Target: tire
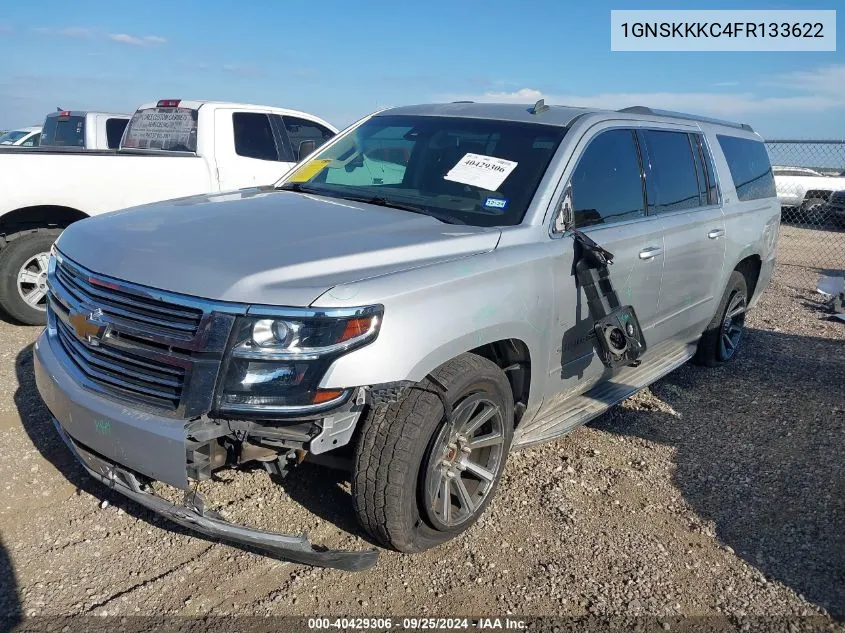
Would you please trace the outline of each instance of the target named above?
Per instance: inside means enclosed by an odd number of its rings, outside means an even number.
[[[423,551],[455,537],[473,524],[491,501],[505,465],[513,434],[513,396],[508,379],[496,363],[467,352],[444,364],[432,376],[446,388],[446,398],[453,410],[453,423],[459,428],[464,421],[481,419],[495,408],[492,416],[464,439],[447,446],[449,432],[435,383],[428,378],[412,389],[401,401],[374,407],[364,422],[355,451],[352,491],[355,512],[363,528],[382,545],[407,553]],[[477,440],[483,437],[496,445],[470,449],[466,440]],[[449,492],[449,511],[443,512],[442,483],[445,479]],[[475,474],[476,460],[484,464],[485,478]],[[474,467],[461,467],[462,460],[473,463]],[[495,436],[497,427],[501,432],[501,444]],[[459,506],[453,509],[453,497]]]
[[[827,223],[829,213],[827,207],[827,201],[821,198],[812,198],[803,202],[800,208],[800,222],[817,228],[823,228]]]
[[[27,233],[20,233],[7,237],[7,244],[0,252],[0,309],[13,319],[25,325],[43,325],[46,321],[46,295],[39,293],[46,292],[46,267],[51,247],[61,231],[54,229],[38,229]],[[31,297],[32,303],[28,302],[23,295],[35,292]],[[30,281],[24,281],[22,275],[27,273]],[[38,303],[33,302],[38,297]]]
[[[697,350],[693,360],[697,364],[710,367],[720,366],[734,359],[741,342],[747,310],[748,296],[746,279],[741,272],[734,270],[729,278],[725,291],[713,318],[706,328],[698,344]],[[728,313],[733,315],[728,323]],[[733,345],[728,344],[729,339]]]

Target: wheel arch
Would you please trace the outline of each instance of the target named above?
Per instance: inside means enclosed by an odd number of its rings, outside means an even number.
[[[454,341],[439,348],[420,361],[411,371],[411,379],[421,380],[441,366],[464,353],[472,353],[485,358],[495,363],[503,370],[509,381],[514,400],[515,424],[518,423],[526,409],[531,407],[541,390],[532,389],[532,385],[542,384],[536,373],[540,370],[536,363],[532,364],[531,346],[525,341],[530,338],[517,335],[508,337],[492,335],[486,337],[482,334],[469,335],[460,341]]]
[[[0,240],[21,232],[29,231],[41,228],[50,228],[63,229],[75,222],[89,217],[86,213],[74,208],[56,205],[38,205],[15,209],[0,216]]]
[[[754,297],[759,279],[762,265],[762,260],[759,254],[750,254],[742,258],[733,269],[741,273],[744,277],[746,282],[748,297],[749,302],[753,296]]]
[[[517,338],[496,340],[468,351],[483,357],[498,365],[504,372],[510,384],[514,403],[514,423],[518,424],[528,405],[531,388],[531,356],[527,343]]]

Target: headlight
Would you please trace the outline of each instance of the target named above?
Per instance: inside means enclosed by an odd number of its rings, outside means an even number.
[[[266,414],[307,412],[331,407],[341,403],[349,394],[343,390],[319,390],[318,385],[332,361],[344,353],[371,342],[377,337],[382,311],[380,306],[364,308],[310,313],[306,315],[254,316],[240,317],[235,323],[217,406],[222,413],[262,413]]]

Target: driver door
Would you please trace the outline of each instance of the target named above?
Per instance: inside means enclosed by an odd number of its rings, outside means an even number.
[[[569,179],[574,225],[615,256],[610,269],[610,277],[622,305],[633,305],[648,345],[653,343],[650,337],[656,318],[663,265],[663,235],[658,218],[646,215],[644,179],[638,144],[633,129],[603,126],[581,140],[579,157]],[[548,385],[542,413],[560,407],[568,397],[584,391],[612,374],[595,353],[590,338],[593,321],[590,316],[583,291],[577,286],[574,274],[574,238],[566,231],[553,234],[561,242],[553,265],[555,306],[552,328],[555,337],[550,349]]]

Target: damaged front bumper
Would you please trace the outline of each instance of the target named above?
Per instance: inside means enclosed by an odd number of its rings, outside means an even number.
[[[252,547],[294,562],[349,571],[360,571],[368,569],[375,565],[378,554],[376,550],[356,551],[314,549],[307,536],[285,535],[238,525],[227,521],[213,511],[204,510],[202,502],[194,495],[186,495],[186,503],[180,506],[172,503],[150,491],[134,473],[89,451],[74,441],[54,418],[54,425],[66,444],[92,477],[136,502],[178,524],[211,537]]]
[[[186,442],[184,422],[131,408],[107,398],[100,397],[81,386],[79,376],[73,376],[74,366],[67,358],[60,360],[63,351],[56,349],[45,331],[34,346],[34,374],[40,395],[51,412],[59,434],[91,476],[140,504],[180,525],[212,537],[258,549],[284,559],[304,564],[356,571],[372,567],[377,559],[377,550],[356,552],[315,549],[306,536],[284,535],[234,524],[211,511],[206,511],[194,495],[185,505],[176,505],[153,493],[145,483],[159,481],[188,491],[192,486],[186,472]],[[327,442],[331,443],[347,430],[340,422],[346,418],[338,418],[328,431]]]

